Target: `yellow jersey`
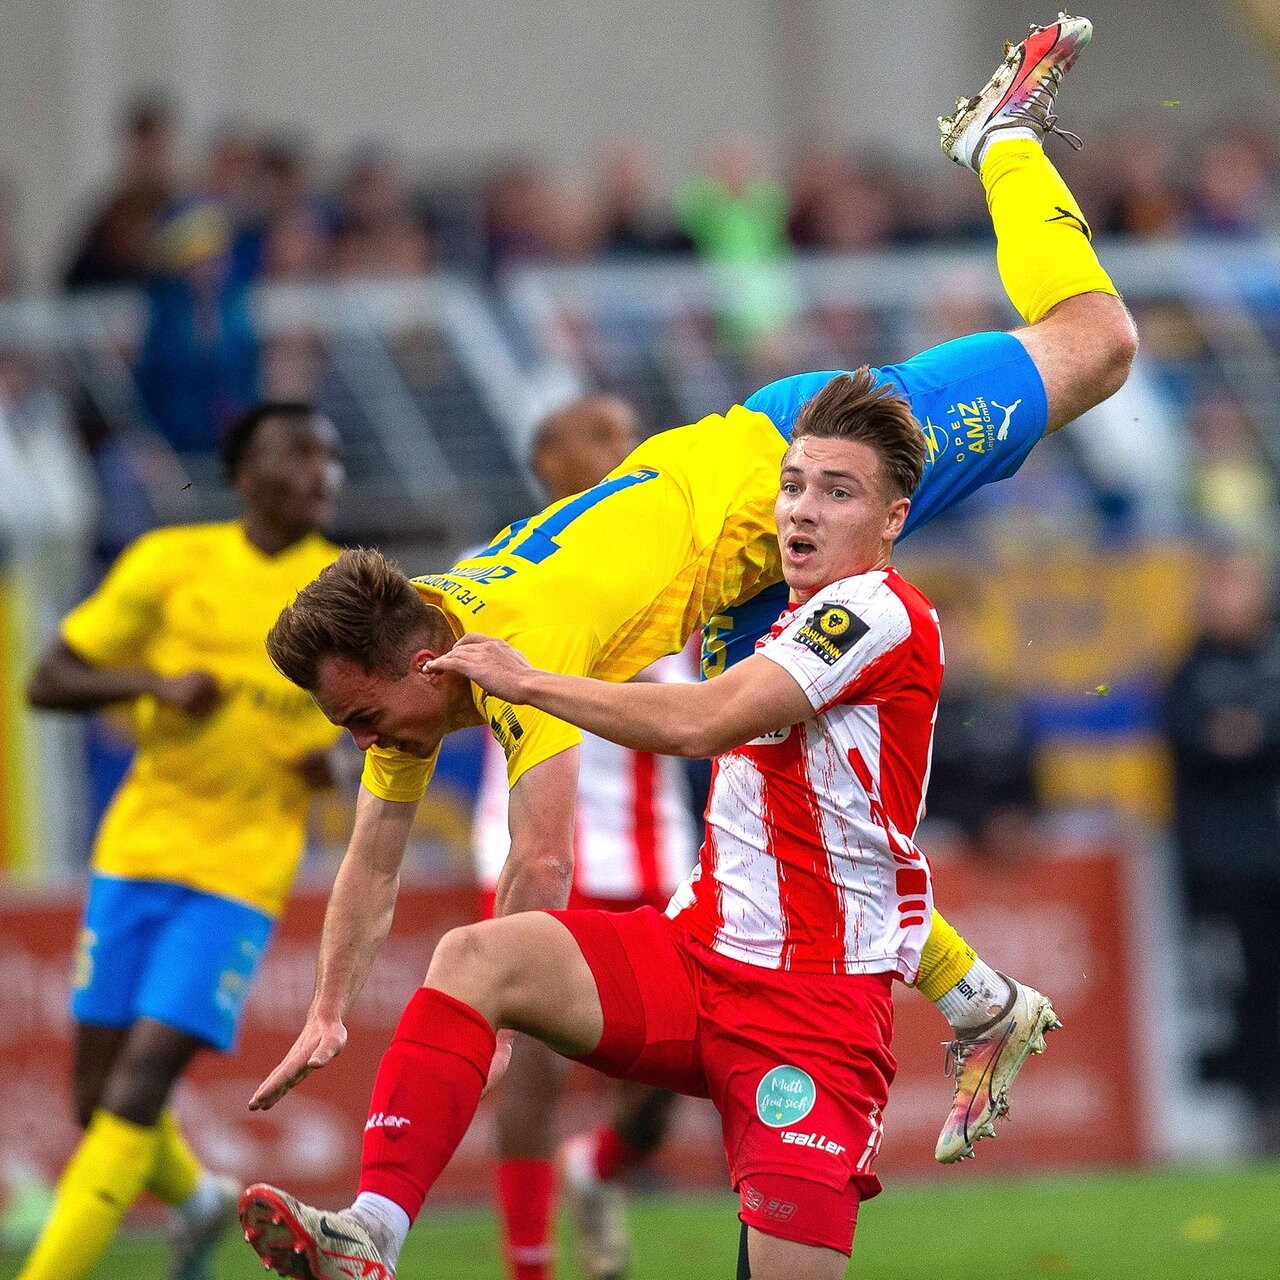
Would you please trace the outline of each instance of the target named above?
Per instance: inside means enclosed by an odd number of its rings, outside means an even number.
[[[484,551],[443,572],[414,580],[424,598],[444,611],[456,633],[475,631],[507,640],[539,668],[615,681],[630,680],[659,657],[679,651],[693,631],[714,615],[746,600],[782,578],[773,512],[786,440],[766,415],[736,405],[729,412],[650,437],[600,484],[509,527]],[[581,741],[579,731],[529,706],[513,707],[473,687],[475,701],[505,751],[510,786],[532,766]],[[376,746],[367,752],[362,783],[374,794],[387,800],[414,801],[422,796],[435,763]]]
[[[64,620],[61,635],[74,652],[93,666],[140,666],[170,678],[198,669],[215,676],[221,695],[213,713],[197,719],[143,696],[130,707],[138,753],[99,826],[93,857],[94,869],[107,874],[174,883],[243,902],[273,915],[281,911],[304,848],[309,793],[295,765],[305,755],[332,746],[341,732],[324,718],[310,697],[274,670],[265,650],[265,636],[282,608],[339,553],[337,547],[318,535],[308,536],[278,555],[268,557],[250,542],[241,522],[164,528],[143,536],[122,553],[99,588]]]

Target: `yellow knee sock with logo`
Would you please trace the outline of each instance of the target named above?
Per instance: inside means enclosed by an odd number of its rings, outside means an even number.
[[[922,950],[915,986],[929,1001],[936,1002],[949,991],[967,974],[977,958],[976,952],[936,910],[932,914],[931,931]]]
[[[170,1206],[178,1206],[187,1201],[195,1190],[203,1168],[182,1133],[173,1111],[166,1110],[161,1114],[157,1126],[157,1144],[154,1164],[144,1183],[145,1189],[158,1200]]]
[[[1119,294],[1098,261],[1091,244],[1091,232],[1077,202],[1039,144],[1035,140],[1014,138],[992,143],[981,162],[981,175],[997,240],[997,264],[1006,292],[1017,311],[1031,324],[1040,320],[1059,302],[1088,292]]]
[[[154,1164],[158,1140],[158,1128],[138,1126],[100,1109],[95,1115],[59,1183],[53,1213],[16,1280],[77,1280],[92,1269],[118,1230],[122,1218],[139,1193]]]

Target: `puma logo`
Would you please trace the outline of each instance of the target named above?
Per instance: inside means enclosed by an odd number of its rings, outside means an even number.
[[[1009,406],[1002,405],[992,399],[990,402],[993,407],[1003,410],[1005,416],[1002,424],[995,435],[998,442],[1006,439],[1010,423],[1014,412],[1020,405],[1022,401],[1020,397]]]
[[[1056,212],[1054,217],[1047,218],[1046,223],[1066,222],[1078,229],[1087,239],[1091,240],[1091,232],[1086,222],[1078,215],[1060,206],[1054,206]]]

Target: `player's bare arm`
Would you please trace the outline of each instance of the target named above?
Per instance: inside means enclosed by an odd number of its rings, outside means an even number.
[[[569,897],[573,866],[573,837],[580,750],[575,746],[529,768],[511,790],[508,807],[510,849],[495,889],[495,917],[504,917],[520,912],[565,907]],[[510,1062],[514,1032],[500,1029],[486,1085],[486,1093],[502,1079]]]
[[[391,925],[399,884],[399,876],[417,803],[384,801],[361,787],[357,802],[355,826],[330,897],[321,938],[315,995],[304,1028],[286,1056],[255,1093],[249,1104],[252,1110],[268,1109],[313,1071],[324,1066],[340,1052],[346,1043],[345,1015],[360,992]]]
[[[689,685],[619,684],[537,670],[505,641],[469,634],[431,666],[456,671],[503,700],[536,707],[594,734],[632,749],[695,758],[716,756],[754,738],[810,718],[813,708],[794,677],[765,657],[749,657],[715,680]]]
[[[62,639],[50,645],[41,658],[28,684],[27,699],[34,708],[79,713],[148,695],[195,718],[202,718],[214,711],[219,699],[219,690],[215,678],[206,671],[190,671],[174,677],[166,677],[145,668],[99,667],[85,661]]]
[[[564,907],[568,899],[572,877],[573,832],[580,748],[573,747],[529,768],[511,789],[508,813],[511,848],[496,887],[495,914],[500,917],[520,911]]]

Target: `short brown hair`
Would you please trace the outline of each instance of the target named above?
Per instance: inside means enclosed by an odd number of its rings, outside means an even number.
[[[311,692],[317,687],[319,664],[327,657],[340,657],[360,666],[366,673],[381,672],[399,679],[408,673],[411,655],[419,640],[442,638],[448,624],[428,606],[405,574],[377,550],[361,548],[345,551],[298,594],[293,603],[284,608],[267,636],[267,651],[275,667],[293,683]]]
[[[911,497],[920,481],[926,460],[926,448],[923,432],[906,399],[889,385],[877,382],[866,365],[854,372],[838,375],[806,403],[797,416],[791,436],[793,443],[806,436],[845,439],[865,443],[879,454],[883,476],[895,496]]]

